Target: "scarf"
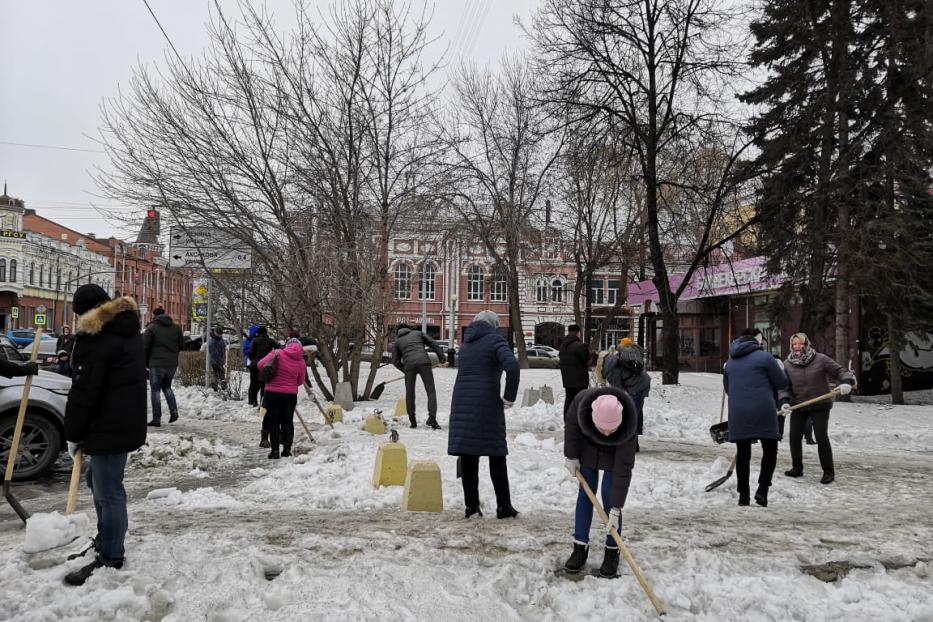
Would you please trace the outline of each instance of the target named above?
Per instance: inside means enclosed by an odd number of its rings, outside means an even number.
[[[788,357],[788,362],[796,366],[801,367],[808,365],[812,360],[816,353],[810,343],[809,339],[805,333],[796,333],[791,338],[790,342],[792,343],[795,338],[804,342],[804,346],[798,353],[792,350],[790,355]]]

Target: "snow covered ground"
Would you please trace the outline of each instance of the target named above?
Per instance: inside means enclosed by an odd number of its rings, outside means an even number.
[[[178,389],[181,420],[150,433],[148,445],[131,456],[125,480],[130,497],[126,567],[97,572],[83,588],[65,587],[62,577],[88,560],[62,561],[71,548],[38,554],[24,553],[24,529],[7,504],[0,505],[0,620],[307,620],[320,613],[330,620],[476,620],[653,619],[655,611],[623,561],[618,580],[569,579],[555,571],[570,553],[576,485],[563,470],[560,379],[556,370],[527,370],[520,388],[552,386],[557,404],[514,409],[508,416],[510,444],[509,471],[517,520],[496,520],[493,492],[483,463],[480,488],[486,517],[466,521],[454,459],[446,456],[446,425],[455,369],[437,369],[441,430],[398,428],[410,460],[431,459],[441,465],[445,511],[439,514],[401,512],[401,487],[372,489],[372,473],[377,447],[388,439],[361,430],[365,415],[380,407],[390,417],[405,387],[390,383],[379,402],[359,403],[332,432],[303,394],[298,406],[317,439],[312,446],[296,421],[296,457],[272,462],[258,446],[259,422],[255,410],[195,388]],[[623,520],[625,539],[673,620],[933,620],[933,485],[933,406],[892,406],[861,399],[835,405],[830,430],[836,457],[837,482],[823,487],[815,446],[805,446],[805,478],[788,480],[789,452],[782,443],[769,507],[738,507],[734,479],[709,494],[703,486],[726,473],[733,446],[712,444],[707,428],[719,418],[721,387],[719,375],[683,374],[681,386],[656,386],[646,404],[646,427]],[[31,512],[61,511],[66,501],[66,476],[13,487]],[[825,583],[802,568],[841,561],[838,580]],[[78,506],[95,522],[89,492],[82,487]],[[589,566],[599,567],[603,547],[593,545]],[[425,399],[419,384],[418,417],[424,420]],[[390,368],[380,370],[380,380],[398,375]]]

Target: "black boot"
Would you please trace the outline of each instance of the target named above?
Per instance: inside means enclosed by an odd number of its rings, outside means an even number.
[[[768,491],[768,487],[762,487],[760,486],[756,492],[754,498],[757,504],[763,507],[767,507],[768,505],[767,495]]]
[[[749,492],[745,491],[746,492],[740,492],[739,495],[738,506],[750,506],[750,497]]]
[[[581,571],[585,565],[588,555],[588,545],[578,543],[574,541],[573,550],[571,555],[564,565],[564,569],[568,572],[573,573],[577,573]]]
[[[170,412],[170,415],[169,422],[172,423],[178,420],[179,416],[176,410],[175,412]]]
[[[606,546],[603,561],[599,571],[599,575],[604,578],[614,578],[618,575],[618,571],[620,552],[618,548]]]
[[[259,448],[269,448],[270,446],[269,435],[269,431],[266,429],[261,429],[261,440],[259,444]]]
[[[99,556],[91,563],[77,570],[67,574],[64,580],[66,584],[74,586],[79,586],[83,585],[96,569],[104,567],[112,567],[117,569],[122,568],[123,562],[121,561],[110,563],[105,563]]]
[[[160,424],[160,420],[153,420],[147,423],[148,428],[149,427],[160,427],[161,423]]]
[[[434,417],[429,417],[426,422],[426,425],[431,428],[435,430],[437,430],[441,429],[441,426],[439,425]]]
[[[410,428],[417,428],[417,421],[415,417],[409,417],[410,421]]]
[[[282,434],[282,448],[281,457],[292,457],[291,450],[294,436],[293,432],[286,432]]]
[[[510,505],[506,507],[497,507],[497,519],[510,518],[514,518],[518,516],[519,512]]]
[[[479,517],[483,517],[480,506],[473,508],[467,507],[465,511],[465,518],[469,519],[472,515],[478,515]]]
[[[803,475],[803,471],[795,469],[791,469],[784,472],[785,477],[786,476],[795,478],[804,476]]]
[[[821,484],[831,484],[834,480],[834,472],[824,472],[824,473],[820,481]]]

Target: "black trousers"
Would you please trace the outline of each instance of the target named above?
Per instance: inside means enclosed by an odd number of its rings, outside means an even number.
[[[802,440],[805,429],[806,419],[809,418],[812,422],[814,435],[818,446],[820,464],[824,473],[834,475],[834,466],[832,450],[828,434],[828,428],[830,409],[824,408],[805,408],[792,412],[790,421],[789,442],[793,469],[799,472],[803,471],[802,450]]]
[[[470,509],[478,508],[480,504],[478,486],[479,456],[464,455],[459,458],[461,465],[461,479],[464,492],[465,506]],[[497,507],[506,508],[511,506],[506,456],[489,456],[489,465],[490,477],[496,494]]]
[[[579,387],[571,388],[565,387],[564,415],[566,415],[571,403],[577,394],[586,389],[588,387]]]
[[[259,370],[257,366],[251,364],[249,367],[249,374],[250,378],[248,390],[248,403],[251,405],[257,405],[259,402],[257,398],[261,399],[265,392],[264,385],[259,379]]]
[[[263,427],[270,431],[270,443],[273,449],[277,449],[280,444],[284,445],[286,449],[290,449],[294,438],[294,414],[297,402],[297,395],[267,391],[264,396],[263,403],[266,409]]]
[[[405,371],[406,403],[407,412],[411,422],[416,422],[415,399],[415,383],[418,376],[420,376],[425,388],[428,399],[428,405],[429,419],[434,421],[437,411],[437,400],[432,368],[431,364],[427,364]]]
[[[752,439],[736,441],[737,456],[736,465],[737,489],[740,494],[749,494],[749,485]],[[763,453],[758,481],[759,487],[766,489],[770,486],[776,463],[778,439],[759,439]]]

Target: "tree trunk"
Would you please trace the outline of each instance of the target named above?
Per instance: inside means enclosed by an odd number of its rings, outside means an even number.
[[[516,265],[513,263],[508,266],[509,282],[508,288],[509,308],[509,323],[517,353],[518,362],[521,369],[529,369],[529,364],[525,347],[525,343],[521,321],[521,315],[519,283]]]
[[[897,322],[893,314],[887,314],[887,321],[890,381],[891,389],[892,404],[904,404],[903,384],[900,355],[902,336],[897,326]]]

